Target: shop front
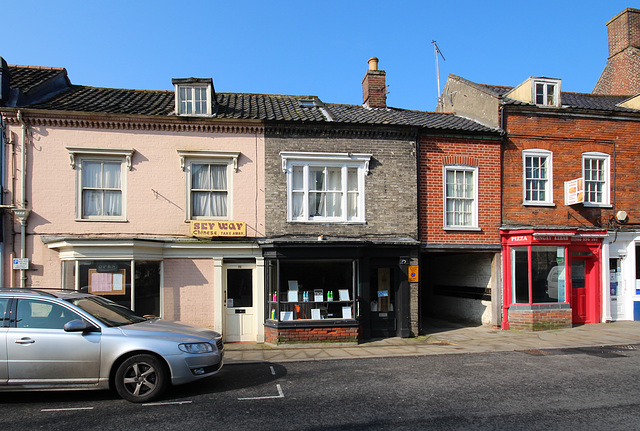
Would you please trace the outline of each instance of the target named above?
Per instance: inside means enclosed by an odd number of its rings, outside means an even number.
[[[631,320],[640,321],[640,235],[635,231],[615,231],[610,234],[608,286],[608,301],[609,307],[607,311],[606,319],[614,321]]]
[[[133,310],[140,315],[155,316],[211,328],[223,333],[225,342],[249,341],[264,342],[264,266],[259,247],[254,241],[238,240],[226,240],[142,239],[113,238],[109,239],[83,238],[53,238],[44,240],[49,249],[57,251],[61,263],[63,288],[100,295]]]
[[[417,304],[417,298],[411,302],[412,289],[408,277],[409,265],[417,263],[417,247],[379,247],[369,243],[349,244],[327,241],[312,243],[293,243],[285,241],[263,244],[266,272],[266,304],[265,341],[273,344],[313,342],[356,342],[361,339],[384,337],[409,337],[412,331],[411,303]]]
[[[503,300],[502,329],[539,330],[570,327],[574,324],[593,323],[601,322],[602,297],[603,240],[608,236],[606,231],[600,230],[566,229],[543,230],[531,229],[501,229],[501,238],[503,254]]]

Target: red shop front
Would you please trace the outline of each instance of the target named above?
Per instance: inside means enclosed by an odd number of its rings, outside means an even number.
[[[546,230],[532,229],[501,229],[501,239],[503,255],[503,298],[502,329],[540,330],[570,327],[575,324],[600,322],[602,281],[601,273],[602,251],[602,242],[608,233],[603,230],[565,229]]]

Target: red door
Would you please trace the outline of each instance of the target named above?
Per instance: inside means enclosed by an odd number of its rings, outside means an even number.
[[[572,252],[571,273],[571,305],[573,317],[573,323],[595,323],[599,321],[598,313],[599,311],[598,303],[599,299],[599,282],[596,259],[591,252]]]

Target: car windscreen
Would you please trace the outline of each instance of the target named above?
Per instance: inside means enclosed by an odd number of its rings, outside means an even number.
[[[104,324],[111,327],[120,326],[141,322],[147,319],[137,315],[132,311],[125,307],[100,297],[86,297],[66,298],[67,301],[88,313]]]

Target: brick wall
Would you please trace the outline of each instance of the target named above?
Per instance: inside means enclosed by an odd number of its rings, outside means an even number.
[[[265,342],[276,345],[279,344],[304,343],[333,342],[357,342],[360,336],[361,331],[361,327],[326,327],[304,328],[276,328],[265,326]]]
[[[304,235],[315,236],[319,235],[343,237],[408,237],[417,239],[417,209],[415,136],[405,135],[403,131],[386,128],[372,131],[370,127],[364,129],[356,128],[341,131],[335,128],[307,127],[306,131],[302,129],[278,130],[267,128],[266,137],[266,231],[267,237]],[[286,181],[286,174],[282,171],[280,151],[355,153],[365,153],[372,154],[369,175],[365,177],[365,213],[366,223],[361,224],[331,223],[324,224],[314,223],[288,223],[286,211],[287,196]]]
[[[628,8],[613,18],[607,23],[608,35],[609,57],[606,66],[593,91],[594,94],[624,95],[634,95],[640,92],[640,59],[637,54],[637,48],[640,48],[640,10]]]
[[[551,310],[509,310],[509,329],[534,331],[564,328],[572,328],[572,309],[553,309]]]
[[[527,113],[508,112],[505,116],[505,126],[509,136],[503,156],[503,224],[524,224],[554,226],[607,226],[609,219],[619,210],[627,211],[630,217],[629,222],[640,222],[640,211],[636,203],[640,200],[640,170],[637,166],[640,137],[640,128],[638,122],[618,119],[600,119],[570,116],[534,115]],[[582,156],[583,152],[600,152],[610,155],[611,199],[612,208],[589,208],[580,203],[570,206],[564,205],[564,181],[582,177]],[[522,153],[523,149],[545,149],[553,152],[553,189],[554,207],[523,206],[523,170]]]
[[[500,210],[501,202],[499,193],[501,177],[500,161],[501,147],[499,140],[486,140],[440,137],[422,137],[420,144],[420,194],[421,242],[458,244],[499,243]],[[478,167],[478,220],[480,231],[448,231],[444,229],[443,167],[450,164],[460,164]]]

